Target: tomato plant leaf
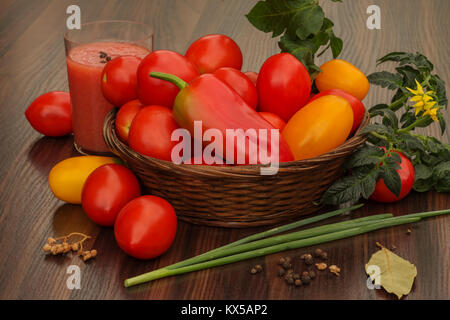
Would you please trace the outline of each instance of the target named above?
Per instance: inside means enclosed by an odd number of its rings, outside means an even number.
[[[394,74],[390,72],[386,71],[382,71],[380,72],[376,72],[371,74],[366,78],[368,78],[370,83],[386,88],[393,90],[400,88],[402,85],[402,79],[400,75],[398,74]]]
[[[373,254],[365,266],[366,273],[371,277],[372,281],[379,281],[379,284],[389,293],[393,293],[400,299],[402,296],[410,293],[414,280],[417,275],[417,269],[413,264],[390,251],[378,243],[377,244],[381,249]],[[378,273],[373,271],[378,270]]]

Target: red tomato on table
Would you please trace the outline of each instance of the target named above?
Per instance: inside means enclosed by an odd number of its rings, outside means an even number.
[[[37,98],[30,104],[25,112],[25,115],[30,124],[35,130],[44,135],[54,137],[67,135],[72,133],[72,114],[70,96],[69,92],[53,91],[54,92],[49,92],[42,95]]]
[[[148,106],[139,111],[133,120],[130,129],[128,139],[129,146],[140,154],[167,161],[171,161],[171,153],[174,146],[179,143],[176,141],[171,141],[172,132],[179,127],[175,121],[171,110],[167,107],[152,105],[154,106]]]
[[[124,166],[117,164],[106,164],[93,171],[88,177],[83,187],[82,194],[82,207],[90,219],[97,224],[104,226],[113,226],[117,215],[124,205],[133,199],[140,196],[141,192],[138,180],[132,172]]]
[[[311,98],[309,102],[313,101],[323,96],[328,95],[335,95],[340,96],[346,99],[350,104],[352,108],[353,112],[353,116],[354,122],[350,133],[354,133],[359,127],[364,117],[365,108],[362,102],[358,99],[352,95],[340,89],[331,89],[319,93]]]
[[[261,111],[274,113],[278,115],[286,122],[300,109],[307,103],[311,90],[311,80],[308,72],[304,65],[290,53],[281,53],[268,58],[264,63],[258,75],[257,86],[259,102],[259,110]]]
[[[256,87],[248,77],[243,73],[236,69],[228,67],[224,67],[217,70],[213,72],[215,76],[228,85],[238,93],[251,108],[256,109],[258,102],[258,95]]]
[[[137,74],[136,76],[137,69],[142,60],[140,58],[133,56],[121,56],[109,61],[105,66],[102,73],[101,84],[103,94],[107,100],[115,106],[119,107],[130,101],[131,101],[137,98]]]
[[[175,75],[188,83],[200,74],[196,66],[190,62],[187,58],[176,52],[165,50],[158,50],[151,53],[144,58],[138,68],[137,73],[137,88],[139,100],[146,105],[160,105],[172,108],[176,96],[180,90],[176,86],[170,82],[150,77],[150,72],[161,72]]]
[[[124,143],[128,141],[129,130],[132,122],[137,113],[143,108],[143,104],[138,100],[132,100],[121,107],[118,112],[116,116],[115,125],[115,129],[118,136]]]
[[[400,200],[407,196],[412,189],[414,183],[415,177],[415,171],[413,166],[410,160],[404,155],[397,151],[393,151],[400,155],[401,162],[399,163],[401,168],[396,170],[400,177],[401,183],[401,190],[399,196],[397,196],[388,189],[383,179],[382,178],[378,180],[375,189],[373,193],[370,197],[370,199],[380,202],[388,203],[391,202],[395,202]]]
[[[114,227],[114,233],[118,246],[128,254],[139,259],[151,259],[159,256],[169,249],[175,238],[177,226],[177,220],[174,208],[165,200],[159,197],[147,195],[135,199],[128,203],[118,214]]]
[[[201,74],[207,73],[211,73],[220,68],[225,67],[231,67],[241,71],[243,58],[241,50],[234,40],[227,36],[219,34],[210,34],[202,37],[192,43],[186,52],[185,56],[193,63],[197,66]]]

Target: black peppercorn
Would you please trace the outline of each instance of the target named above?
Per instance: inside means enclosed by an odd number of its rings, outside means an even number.
[[[300,279],[300,275],[298,274],[294,274],[293,276],[294,280],[296,280]]]
[[[280,267],[278,270],[278,276],[280,277],[284,276],[286,272],[285,269]]]
[[[317,257],[321,257],[321,256],[323,252],[320,248],[317,248],[314,252],[314,256]]]
[[[278,262],[279,265],[283,265],[286,261],[287,260],[283,257],[281,257]]]
[[[263,270],[262,266],[258,264],[258,265],[255,266],[254,268],[255,268],[257,272],[261,272]]]
[[[320,256],[323,260],[327,260],[328,257],[327,252],[322,252]]]
[[[302,275],[301,280],[303,284],[308,285],[311,281],[311,279],[309,275]]]
[[[290,285],[294,284],[294,280],[293,277],[288,277],[285,279],[287,284]]]
[[[286,269],[290,269],[292,266],[292,264],[290,262],[286,261],[282,264],[282,267]]]
[[[311,279],[313,279],[317,276],[316,275],[315,271],[311,270],[310,272],[309,270],[309,275]]]
[[[305,257],[305,264],[310,265],[311,265],[315,262],[314,261],[311,256],[311,258],[309,257],[307,257],[306,259]]]

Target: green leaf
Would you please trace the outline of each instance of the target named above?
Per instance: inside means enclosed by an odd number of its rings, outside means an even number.
[[[415,80],[417,79],[420,83],[422,81],[422,77],[419,71],[416,69],[408,65],[404,65],[406,66],[397,67],[395,70],[400,74],[403,76],[403,85],[404,87],[415,88],[416,86]]]
[[[333,32],[331,32],[330,37],[330,43],[332,51],[333,57],[333,58],[337,58],[340,54],[343,48],[343,40],[335,36]]]
[[[352,171],[352,175],[344,177],[333,184],[325,193],[322,199],[325,204],[333,204],[335,205],[344,203],[350,201],[356,201],[362,196],[367,199],[374,191],[376,184],[379,170],[376,168],[361,167]]]
[[[355,152],[346,163],[346,168],[352,168],[364,166],[369,165],[376,165],[380,163],[385,152],[380,148],[376,146],[371,146],[366,144]]]
[[[423,164],[418,164],[414,167],[415,171],[415,181],[420,180],[425,180],[430,178],[433,174],[433,169]]]
[[[438,117],[439,123],[441,130],[441,131],[442,136],[445,132],[446,128],[446,123],[445,119],[442,115],[442,114],[439,113],[437,117]]]
[[[417,67],[421,72],[426,72],[430,73],[434,67],[432,63],[423,55],[419,53],[414,54],[410,53],[400,52],[392,52],[381,58],[377,61],[378,65],[383,63],[389,61],[399,62],[400,66],[407,65],[413,65]]]
[[[394,133],[393,129],[383,124],[379,124],[375,123],[374,124],[370,124],[363,128],[360,132],[362,134],[367,134],[373,131],[374,132],[375,132],[382,135],[390,135]]]
[[[390,158],[386,158],[386,160],[380,168],[380,175],[388,189],[397,196],[399,196],[401,189],[401,180],[399,175],[397,171],[400,167],[398,163],[394,158],[397,153],[392,153]]]
[[[288,33],[293,31],[289,31],[289,28],[295,28],[295,33],[299,39],[303,40],[307,39],[308,36],[317,34],[321,30],[324,20],[324,14],[322,8],[319,6],[311,6],[303,8],[294,15],[288,29]]]
[[[434,168],[433,172],[433,176],[435,180],[435,187],[436,191],[441,192],[450,192],[450,161],[446,161],[441,163]]]
[[[434,87],[436,94],[438,98],[438,105],[443,106],[447,109],[448,101],[446,93],[446,85],[444,81],[437,75],[433,75],[430,80],[430,85]]]
[[[389,108],[387,104],[378,104],[372,107],[368,110],[371,117],[376,117],[374,116],[382,115],[382,113],[378,113],[381,111]]]
[[[400,88],[402,85],[402,79],[400,75],[399,74],[395,74],[385,71],[380,71],[382,72],[377,72],[373,73],[368,76],[369,82],[375,85],[376,85],[393,90]]]

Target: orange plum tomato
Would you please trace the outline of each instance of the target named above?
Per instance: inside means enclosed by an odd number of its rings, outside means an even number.
[[[364,105],[360,100],[348,93],[342,90],[338,89],[331,89],[319,93],[311,98],[310,102],[316,99],[326,95],[335,95],[340,96],[346,99],[350,104],[352,108],[353,112],[354,120],[352,128],[351,133],[354,133],[359,127],[364,117],[365,109]]]
[[[353,112],[349,102],[345,99],[341,97],[333,95],[328,95],[317,99],[309,103],[297,112],[289,121],[286,125],[282,133],[292,152],[296,160],[302,160],[316,157],[326,153],[332,150],[345,142],[349,134],[353,124]]]
[[[360,70],[350,63],[344,60],[338,59],[334,59],[323,64],[320,68],[322,71],[316,76],[315,82],[317,89],[321,92],[332,89],[341,89],[352,95],[361,101],[366,97],[370,87],[368,79]]]

